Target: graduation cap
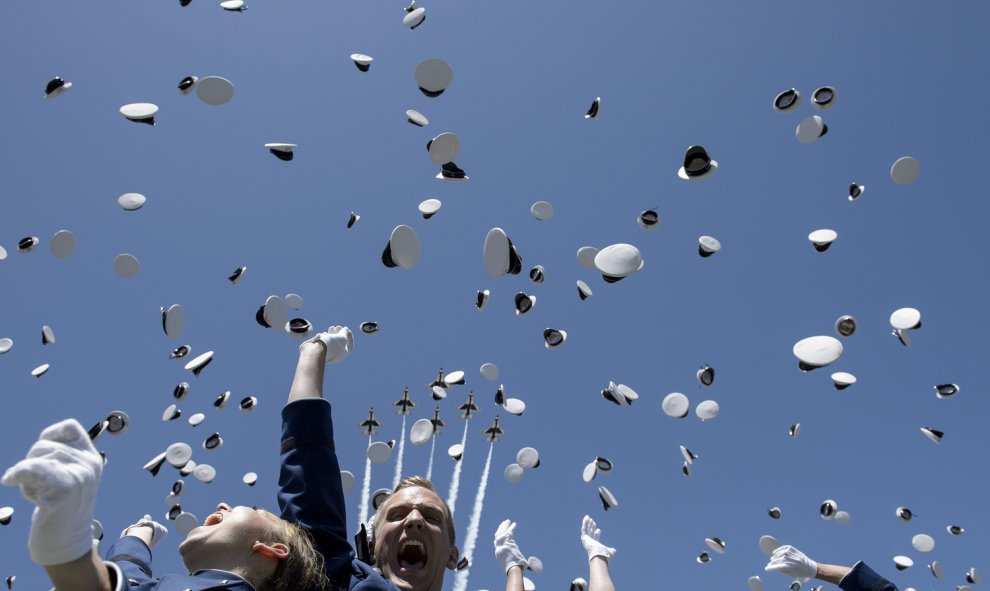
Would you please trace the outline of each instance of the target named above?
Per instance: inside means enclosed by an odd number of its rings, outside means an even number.
[[[909,557],[901,555],[897,555],[893,559],[896,570],[901,571],[905,570],[909,568],[914,564],[913,560]]]
[[[599,115],[600,104],[601,100],[600,97],[596,97],[596,98],[591,105],[587,111],[585,115],[585,119],[597,119]]]
[[[590,246],[583,246],[578,249],[576,253],[577,259],[580,265],[586,269],[593,271],[597,270],[594,263],[595,258],[600,250]]]
[[[529,275],[531,282],[535,284],[542,284],[545,278],[545,270],[543,266],[537,265],[530,270]]]
[[[127,278],[134,276],[140,271],[140,262],[136,257],[128,253],[124,253],[115,257],[113,265],[116,272],[119,276]]]
[[[895,512],[896,516],[901,520],[906,522],[911,520],[914,515],[912,511],[906,507],[898,507]]]
[[[702,552],[695,560],[700,564],[706,564],[710,562],[711,558],[708,552]]]
[[[812,243],[816,251],[821,252],[825,252],[837,238],[837,234],[834,230],[828,229],[820,229],[812,232],[808,235],[808,238]]]
[[[355,213],[356,212],[351,212],[346,226],[347,229],[351,229],[356,223],[360,218],[361,216]]]
[[[143,207],[146,201],[146,197],[139,193],[126,193],[119,196],[117,200],[119,206],[125,211],[135,211]]]
[[[299,295],[294,293],[289,293],[282,299],[288,307],[294,310],[299,310],[304,306],[304,302],[303,298]]]
[[[941,565],[937,560],[933,560],[928,566],[932,574],[935,578],[940,579],[943,577],[944,573],[943,567]]]
[[[44,345],[51,344],[55,342],[55,337],[52,329],[49,326],[45,325],[42,328],[42,344]]]
[[[434,427],[432,421],[424,418],[416,421],[410,430],[410,441],[415,445],[420,446],[426,444],[434,434]]]
[[[535,307],[536,299],[536,295],[528,295],[523,292],[519,292],[514,296],[515,314],[518,316],[526,315],[528,313]]]
[[[594,265],[597,271],[601,273],[606,283],[614,283],[642,269],[644,261],[640,252],[635,246],[623,243],[617,243],[604,248],[597,252],[594,258]]]
[[[930,427],[921,427],[921,432],[933,442],[939,444],[944,435],[944,432]]]
[[[891,167],[890,174],[891,178],[896,184],[903,185],[908,185],[914,183],[920,174],[920,164],[918,160],[909,156],[905,156],[896,160]]]
[[[835,514],[838,510],[837,503],[831,499],[827,499],[821,503],[820,508],[820,515],[822,519],[829,520],[834,519]]]
[[[235,12],[242,12],[247,10],[248,6],[244,2],[244,0],[226,0],[219,5],[226,11]]]
[[[720,554],[724,554],[725,550],[725,542],[717,537],[710,537],[705,539],[706,545],[714,551]]]
[[[547,349],[552,349],[561,345],[566,341],[567,335],[566,331],[552,328],[546,328],[543,332],[544,344]]]
[[[980,577],[978,572],[975,567],[971,567],[966,574],[966,581],[970,584],[976,584],[980,582]]]
[[[455,385],[461,385],[465,384],[465,372],[458,370],[449,373],[443,377],[444,384],[448,387]]]
[[[105,420],[106,426],[106,432],[113,436],[121,435],[129,430],[130,422],[130,418],[124,411],[115,410],[108,414]]]
[[[950,534],[958,536],[963,534],[965,530],[961,526],[955,525],[950,525],[945,528]]]
[[[8,525],[11,521],[12,517],[14,513],[14,509],[9,506],[0,507],[0,525]]]
[[[540,221],[548,221],[554,216],[554,210],[553,205],[546,201],[536,201],[531,205],[530,212],[534,218]]]
[[[381,441],[377,441],[370,445],[367,450],[367,456],[372,464],[382,464],[388,461],[391,457],[392,447],[387,442]]]
[[[469,561],[467,557],[461,557],[459,561],[458,561],[454,570],[461,571],[469,567]]]
[[[186,356],[192,349],[187,345],[182,345],[170,351],[169,358],[172,359],[180,359]]]
[[[718,416],[720,408],[717,402],[713,400],[705,400],[697,405],[695,411],[697,417],[702,421],[711,420]]]
[[[187,382],[183,381],[176,385],[173,391],[173,397],[177,400],[182,400],[186,395],[188,393],[189,385]]]
[[[199,425],[205,420],[206,416],[204,413],[195,413],[188,418],[188,422],[191,426],[196,427]]]
[[[387,244],[382,254],[381,259],[384,265],[389,268],[400,267],[408,270],[416,266],[420,256],[420,241],[414,230],[408,226],[400,225],[394,228]]]
[[[592,296],[593,293],[591,289],[585,282],[581,280],[577,280],[576,283],[579,299],[583,301]]]
[[[88,430],[87,434],[91,442],[95,442],[101,434],[105,431],[107,424],[106,420],[101,420]]]
[[[842,355],[843,347],[840,341],[831,336],[814,336],[803,339],[795,344],[793,348],[793,353],[799,360],[799,370],[806,372],[829,365],[837,360]]]
[[[168,446],[166,450],[164,459],[172,466],[176,468],[181,468],[187,464],[192,458],[192,450],[190,446],[183,442],[177,442]]]
[[[249,412],[253,410],[257,405],[258,401],[256,397],[250,396],[242,399],[239,403],[239,407],[242,411]]]
[[[222,77],[216,76],[208,76],[201,79],[196,86],[196,91],[198,98],[208,105],[221,105],[227,103],[232,97],[234,93],[234,87],[230,81]]]
[[[674,392],[667,395],[662,402],[662,411],[668,416],[679,419],[684,418],[688,415],[690,408],[690,403],[688,399],[684,394],[678,392]]]
[[[840,510],[836,512],[834,520],[841,525],[848,525],[851,521],[851,516],[848,512],[843,510]]]
[[[523,447],[517,452],[516,461],[520,466],[526,469],[534,469],[540,467],[540,460],[539,453],[534,447]]]
[[[453,81],[453,72],[451,67],[444,60],[436,58],[432,58],[421,61],[415,68],[414,73],[414,77],[417,84],[422,93],[428,97],[433,98],[437,97],[445,91]]]
[[[703,258],[707,258],[721,250],[721,243],[714,237],[704,235],[699,237],[698,242],[699,245],[698,250],[699,255]]]
[[[758,545],[760,549],[766,556],[770,557],[777,548],[781,545],[778,540],[771,535],[764,535],[759,538]]]
[[[452,162],[459,152],[460,146],[459,138],[456,134],[445,131],[427,142],[426,146],[430,158],[434,163],[442,165]]]
[[[308,338],[313,328],[311,323],[304,318],[297,318],[299,317],[288,320],[284,326],[285,331],[294,337],[302,339]]]
[[[693,464],[693,461],[699,457],[698,455],[686,447],[680,444],[679,449],[681,454],[685,462],[689,464]]]
[[[789,426],[788,432],[791,437],[795,438],[799,435],[800,429],[800,423],[795,423]]]
[[[428,125],[429,121],[423,114],[415,110],[406,110],[406,116],[409,123],[414,125],[418,127],[424,127]]]
[[[641,212],[637,217],[637,224],[642,228],[648,230],[654,230],[660,227],[660,217],[655,208]]]
[[[844,337],[851,337],[856,331],[857,327],[857,323],[854,317],[847,315],[843,315],[836,320],[835,325],[835,330],[838,335]]]
[[[205,484],[211,483],[214,479],[216,475],[216,471],[210,464],[197,464],[192,472],[194,477],[197,480]]]
[[[611,461],[605,458],[599,456],[584,467],[582,474],[582,479],[586,482],[591,482],[596,477],[599,472],[604,473],[610,472],[613,468],[613,465]]]
[[[223,442],[222,438],[218,432],[214,432],[203,441],[202,446],[204,450],[211,451],[217,449],[222,446]]]
[[[390,497],[392,493],[391,489],[384,488],[380,488],[375,491],[372,495],[372,505],[373,509],[377,512],[384,502]]]
[[[416,7],[415,0],[413,0],[409,6],[405,9],[406,13],[402,20],[403,25],[407,26],[411,30],[413,30],[424,22],[426,17],[425,15],[426,9],[423,7]]]
[[[9,338],[5,337],[0,339],[0,354],[4,354],[8,352],[12,348],[13,344],[13,340]]]
[[[571,582],[569,591],[588,591],[588,585],[586,580],[580,577],[578,577]]]
[[[441,171],[436,176],[437,180],[458,181],[465,181],[469,179],[464,170],[458,167],[455,163],[451,161],[441,165]]]
[[[942,399],[953,397],[958,393],[960,389],[958,385],[954,384],[942,384],[934,386],[937,398]]]
[[[795,135],[798,141],[803,144],[809,144],[826,135],[828,131],[828,127],[819,115],[814,115],[800,122],[795,131]]]
[[[524,475],[524,468],[517,463],[511,463],[504,469],[504,476],[507,482],[511,484],[515,484],[521,481]]]
[[[350,59],[352,60],[359,71],[366,72],[369,70],[374,58],[368,55],[358,53],[350,54]]]
[[[166,335],[176,340],[181,334],[184,324],[184,311],[180,304],[173,304],[167,308],[161,307],[163,329]]]
[[[460,461],[463,457],[464,447],[462,444],[458,443],[450,446],[447,452],[449,457],[456,461]]]
[[[475,304],[477,309],[480,311],[486,306],[490,296],[490,290],[484,289],[486,290],[480,290],[477,292]]]
[[[50,249],[52,253],[56,258],[63,259],[68,258],[73,252],[76,246],[76,240],[72,232],[63,229],[56,232],[50,240]]]
[[[246,485],[252,487],[256,484],[258,476],[255,472],[246,472],[242,478],[242,482]]]
[[[747,580],[747,584],[749,591],[765,591],[761,580],[759,576],[752,576]]]
[[[377,333],[379,329],[379,326],[377,322],[372,322],[361,322],[360,329],[363,334],[372,335]]]
[[[50,364],[46,363],[40,365],[36,367],[31,371],[31,375],[37,378],[39,378],[46,373],[50,368]]]
[[[825,110],[830,108],[834,105],[836,98],[836,92],[834,88],[830,86],[822,86],[815,90],[812,95],[812,105],[819,110]]]
[[[151,103],[132,103],[120,107],[119,111],[124,117],[133,122],[142,123],[153,126],[156,124],[154,118],[158,110],[158,106]]]
[[[187,95],[191,93],[199,79],[197,76],[191,75],[185,77],[178,83],[177,87],[181,95]]]
[[[708,387],[712,385],[714,380],[715,372],[714,368],[707,364],[703,364],[696,374],[698,382],[703,386]]]
[[[440,209],[442,204],[440,200],[433,198],[422,201],[419,205],[418,208],[424,219],[429,219],[435,215]]]
[[[781,518],[781,511],[779,507],[773,507],[768,509],[768,514],[771,518],[776,520]]]
[[[165,410],[162,415],[162,421],[166,422],[180,418],[182,414],[181,410],[177,408],[176,404],[170,404]]]
[[[835,372],[830,375],[834,386],[837,390],[843,390],[856,383],[857,379],[853,374],[845,372]]]
[[[800,94],[796,89],[792,88],[779,93],[773,101],[773,108],[779,112],[786,112],[791,111],[797,108],[802,100]]]
[[[610,381],[608,385],[601,391],[603,398],[620,406],[627,406],[639,398],[639,395],[631,388],[623,384],[618,384]]]
[[[519,274],[522,269],[522,260],[512,242],[501,228],[491,228],[486,237],[483,249],[483,256],[487,272],[492,278],[497,278],[507,274]]]
[[[294,149],[298,147],[298,144],[286,143],[267,143],[263,146],[270,151],[277,159],[284,161],[290,161],[294,159]]]
[[[45,90],[45,98],[47,99],[56,97],[72,87],[72,82],[66,82],[63,78],[56,76],[47,82]]]
[[[18,251],[24,253],[29,252],[35,248],[39,243],[39,238],[35,236],[29,236],[23,238],[19,240],[18,245]]]
[[[915,550],[922,553],[931,552],[935,546],[935,540],[930,536],[923,533],[919,533],[912,537],[912,545]]]
[[[479,371],[480,375],[487,381],[493,381],[497,379],[499,375],[499,368],[495,364],[488,362],[481,364]]]
[[[599,497],[605,511],[618,506],[618,502],[615,496],[604,486],[599,486],[598,491]]]
[[[229,399],[231,392],[228,390],[217,395],[213,402],[213,405],[216,409],[221,410],[224,408]]]
[[[345,495],[349,493],[353,488],[355,484],[356,480],[353,473],[349,471],[345,470],[340,470],[342,488]]]
[[[196,376],[198,376],[206,366],[210,364],[213,358],[214,351],[207,351],[185,364],[185,369],[191,371]]]
[[[265,303],[257,311],[255,317],[257,323],[265,328],[282,327],[288,320],[288,313],[283,299],[280,296],[272,295],[267,298]]]
[[[865,190],[865,185],[854,183],[850,184],[848,193],[848,197],[849,201],[854,201],[862,195]]]
[[[718,167],[718,163],[711,159],[706,149],[701,146],[695,145],[688,148],[685,154],[682,167],[678,171],[678,176],[684,180],[700,180],[714,174]]]

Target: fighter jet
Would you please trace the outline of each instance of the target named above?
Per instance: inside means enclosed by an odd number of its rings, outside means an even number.
[[[433,430],[434,434],[438,433],[440,429],[447,427],[447,424],[439,416],[440,411],[438,406],[434,413],[434,418],[430,419],[433,425]]]
[[[473,392],[469,393],[467,402],[456,408],[462,413],[461,418],[467,420],[472,419],[472,412],[479,412],[479,407],[473,403]]]
[[[439,368],[437,379],[425,386],[431,389],[435,387],[438,387],[446,389],[449,387],[443,379],[444,375],[443,368]]]
[[[369,411],[368,418],[357,425],[357,426],[362,427],[365,435],[373,435],[377,429],[383,427],[382,423],[374,418],[374,410],[372,406]]]
[[[409,394],[408,386],[404,390],[402,399],[393,403],[393,407],[397,407],[396,413],[402,415],[410,415],[410,408],[417,406],[408,398]]]
[[[493,442],[498,442],[498,436],[503,435],[505,433],[503,429],[499,427],[500,417],[497,415],[493,424],[487,429],[483,430],[483,434],[485,434],[488,441]]]

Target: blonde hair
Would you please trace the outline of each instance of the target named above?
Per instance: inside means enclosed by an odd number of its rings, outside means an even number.
[[[268,591],[277,591],[322,590],[331,588],[330,582],[324,571],[324,559],[316,549],[311,534],[297,524],[276,517],[272,533],[273,541],[286,544],[289,548],[288,556],[280,561],[274,573],[264,582],[264,589]]]

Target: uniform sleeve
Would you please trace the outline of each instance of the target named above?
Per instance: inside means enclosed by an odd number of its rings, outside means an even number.
[[[863,562],[859,561],[852,569],[839,583],[839,587],[844,591],[898,591],[895,585],[878,574]]]
[[[118,580],[118,584],[133,580],[143,583],[153,579],[152,566],[152,554],[145,542],[134,536],[124,536],[112,544],[106,553],[107,561],[115,563],[123,574],[123,581]]]
[[[312,535],[316,548],[324,558],[326,574],[333,579],[348,572],[355,556],[346,536],[346,515],[338,461],[335,453],[330,403],[323,399],[309,398],[287,404],[282,411],[283,421],[280,458],[281,464],[277,496],[282,518],[300,525]]]

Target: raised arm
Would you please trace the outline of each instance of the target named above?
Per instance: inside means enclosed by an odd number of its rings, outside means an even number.
[[[600,542],[601,532],[592,518],[586,515],[583,519],[581,530],[581,542],[588,554],[589,566],[589,576],[588,587],[589,591],[616,591],[609,573],[609,562],[615,555],[617,549],[606,546]]]
[[[513,537],[516,523],[506,518],[498,527],[494,537],[495,556],[506,573],[506,582],[505,591],[523,591],[523,571],[528,563],[527,558],[522,554]]]
[[[795,547],[787,545],[776,548],[764,570],[771,572],[776,572],[804,581],[814,578],[837,585],[844,591],[897,591],[896,586],[882,577],[861,561],[852,567],[819,563],[811,559]]]
[[[324,365],[344,359],[353,348],[353,336],[347,327],[333,327],[300,345],[298,362],[286,405],[282,412],[281,463],[278,498],[282,518],[300,525],[312,535],[317,551],[324,557],[326,574],[332,579],[346,575],[354,555],[347,540],[345,507],[334,443],[330,404],[323,397]]]

